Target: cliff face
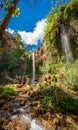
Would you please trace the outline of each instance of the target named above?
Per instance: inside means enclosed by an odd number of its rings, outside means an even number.
[[[42,62],[44,62],[46,58],[45,55],[45,48],[43,43],[40,48],[36,51],[35,50],[35,54],[36,58]]]
[[[48,17],[47,18],[48,24],[46,28],[45,33],[44,40],[46,40],[47,52],[50,54],[49,52],[51,52],[51,56],[56,57],[60,56],[61,57],[63,53],[62,52],[61,34],[61,26],[63,25],[65,28],[66,34],[67,34],[69,39],[72,52],[74,57],[77,57],[78,53],[78,12],[77,14],[78,10],[78,0],[72,0],[69,4],[60,6],[59,8],[57,7],[49,13]]]
[[[65,52],[63,51],[62,44],[63,40],[62,34],[61,36],[62,30],[62,25],[64,26],[66,35],[63,35],[63,36],[67,35],[68,41],[70,44],[71,50],[70,48],[70,53],[72,53],[71,57],[73,57],[70,59],[74,59],[73,62],[77,59],[78,59],[78,12],[78,0],[72,0],[71,2],[66,5],[60,5],[58,9],[58,7],[56,7],[48,14],[47,19],[48,23],[46,27],[45,32],[44,39],[42,40],[46,41],[46,45],[45,46],[44,41],[41,46],[35,53],[35,54],[39,61],[41,61],[42,65],[41,63],[42,71],[43,71],[47,70],[53,74],[54,74],[56,70],[56,74],[57,73],[62,69],[64,70],[63,66],[65,66],[65,63],[68,58],[68,62],[69,60],[69,54],[66,58]],[[65,45],[66,47],[66,42]],[[77,12],[77,16],[76,14]],[[45,60],[46,62],[44,62]],[[45,65],[43,64],[45,63]]]
[[[3,35],[3,41],[1,45],[3,48],[3,45],[6,51],[13,49],[18,47],[17,46],[15,37],[13,37],[10,33],[6,31]]]
[[[5,32],[3,35],[2,45],[1,43],[0,48],[0,71],[1,77],[3,76],[4,78],[5,72],[6,70],[7,74],[8,74],[13,77],[14,75],[18,75],[22,74],[25,70],[26,67],[25,66],[24,57],[25,59],[24,55],[25,49],[24,51],[23,45],[19,37],[17,41],[17,39],[16,36],[12,36],[9,32]]]

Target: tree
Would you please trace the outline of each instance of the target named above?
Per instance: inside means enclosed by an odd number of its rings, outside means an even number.
[[[10,0],[2,0],[4,1],[6,5],[5,9],[7,13],[4,19],[3,20],[2,24],[0,26],[0,42],[1,42],[3,34],[11,18],[13,13],[15,12],[17,4],[18,4],[19,0],[14,0],[13,2]],[[37,0],[34,0],[34,4],[36,1]],[[9,6],[8,7],[8,5],[9,5]],[[1,7],[2,7],[2,6],[1,5]],[[7,7],[7,8],[6,9],[6,7]]]
[[[0,26],[0,43],[2,39],[2,37],[9,22],[12,16],[17,8],[17,3],[18,5],[19,0],[2,0],[4,1],[6,6],[5,5],[5,9],[7,13]],[[34,4],[32,5],[35,6],[37,0],[33,0]],[[0,8],[4,7],[2,6],[4,5],[0,4]],[[60,0],[57,1],[59,2]],[[53,1],[54,3],[54,0]],[[17,9],[17,11],[18,11],[18,10]]]
[[[18,2],[18,0],[14,0],[12,3],[11,7],[9,8],[7,13],[1,25],[0,26],[0,41],[2,38],[2,36],[7,26],[9,21],[10,21],[10,19],[16,8],[16,6]],[[6,2],[6,1],[5,0],[5,2]]]

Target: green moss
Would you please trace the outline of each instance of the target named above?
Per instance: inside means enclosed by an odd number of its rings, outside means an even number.
[[[12,95],[16,95],[17,86],[15,85],[6,85],[2,93],[0,94],[3,96]]]
[[[46,107],[46,108],[50,110],[54,110],[55,108],[55,98],[52,96],[44,96],[43,103]]]
[[[67,21],[67,19],[78,18],[78,12],[77,14],[78,10],[78,0],[71,0],[73,1],[69,3],[66,7],[64,11],[64,17]]]

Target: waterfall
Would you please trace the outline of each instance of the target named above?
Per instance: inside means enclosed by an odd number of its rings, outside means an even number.
[[[70,43],[68,36],[65,29],[64,25],[62,23],[61,28],[61,41],[63,50],[66,56],[71,52]]]
[[[32,83],[34,83],[35,77],[35,55],[33,51],[32,54],[32,71],[33,69],[32,76]]]
[[[70,66],[73,61],[73,57],[71,49],[70,42],[69,38],[66,32],[66,30],[63,24],[61,26],[61,38],[62,48],[64,53],[66,57],[66,60],[69,64]]]

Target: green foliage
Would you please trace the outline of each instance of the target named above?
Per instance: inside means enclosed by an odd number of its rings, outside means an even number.
[[[1,87],[0,85],[0,95],[2,93],[3,89],[2,85]]]
[[[14,6],[13,2],[10,0],[5,0],[5,5],[6,3],[5,9],[6,13],[9,13],[9,9],[13,6]],[[16,8],[13,14],[12,13],[12,17],[19,16],[20,14],[20,8]]]
[[[54,38],[55,34],[55,30],[53,29],[52,29],[57,23],[57,21],[56,21],[58,18],[60,14],[60,3],[58,3],[56,7],[52,8],[51,12],[48,14],[47,19],[48,23],[46,28],[45,33],[44,39],[48,38],[47,37],[47,34],[49,38],[50,34],[51,33],[52,33],[50,39],[51,37],[50,41],[51,40]],[[53,34],[52,32],[53,30]],[[48,40],[49,39],[47,39],[47,40]]]
[[[16,8],[14,14],[13,12],[12,17],[19,16],[20,14],[20,8]]]
[[[6,85],[4,88],[3,92],[0,94],[3,96],[12,95],[16,95],[17,86],[15,85]]]
[[[6,69],[8,69],[9,56],[6,50],[6,52],[3,51],[3,52],[0,63],[0,71],[2,71]]]
[[[29,61],[28,54],[24,55],[26,54],[24,53],[27,53],[26,49],[24,48],[22,43],[20,35],[16,34],[14,37],[13,43],[12,46],[10,42],[9,44],[7,42],[9,41],[5,40],[4,39],[3,43],[0,48],[0,72],[4,71],[3,72],[6,70],[10,72],[11,75],[12,73],[12,75],[16,73],[16,69],[15,71],[16,68],[19,69],[19,67],[21,68],[22,64],[24,67],[24,58],[26,57],[27,57]],[[20,69],[21,70],[17,72],[21,73],[19,72],[21,71],[23,74],[24,68],[22,68],[22,72],[21,69]],[[8,45],[11,45],[11,49],[10,46]],[[25,55],[25,57],[23,56]]]
[[[47,19],[47,20],[49,23],[53,21],[54,17],[58,17],[56,16],[59,15],[60,11],[60,8],[61,4],[59,3],[53,8],[52,6],[52,9],[50,13],[48,14]]]
[[[74,90],[78,90],[78,59],[75,61],[74,62],[71,66],[70,69],[69,67],[66,73],[66,77],[65,75],[66,78],[67,85],[68,84],[72,87],[73,87]]]
[[[78,89],[78,72],[77,74],[78,64],[77,60],[72,66],[72,60],[73,58],[63,56],[61,44],[60,33],[60,26],[63,22],[65,24],[67,29],[67,33],[69,34],[69,38],[71,42],[71,48],[73,56],[70,57],[76,56],[74,57],[77,58],[78,58],[78,39],[77,41],[78,33],[78,15],[76,15],[78,11],[78,0],[72,0],[71,2],[65,5],[63,5],[59,6],[58,10],[58,12],[56,8],[51,11],[47,17],[47,19],[48,23],[46,28],[44,37],[44,41],[46,41],[47,58],[47,64],[43,65],[42,70],[46,71],[45,70],[45,65],[49,73],[51,73],[52,77],[52,81],[56,84],[64,84],[65,79],[67,83],[67,84],[74,88],[74,89]],[[71,63],[66,63],[69,61]],[[70,22],[70,26],[68,26],[69,24]],[[57,11],[54,11],[55,10]]]
[[[78,108],[78,98],[75,98],[74,96],[74,98],[71,96],[65,93],[61,88],[57,87],[51,87],[47,89],[46,89],[43,91],[42,90],[41,94],[42,96],[42,92],[43,92],[43,96],[44,95],[46,96],[44,96],[43,97],[42,102],[46,108],[44,108],[50,111],[53,111],[51,110],[55,111],[59,110],[59,111],[64,113],[73,112],[77,112]]]
[[[10,7],[11,8],[13,6],[12,2],[9,0],[7,1],[6,2],[5,10],[7,14],[8,12]]]
[[[61,13],[64,13],[64,11],[66,7],[67,6],[63,4],[62,6],[61,4],[59,11],[60,9]]]
[[[45,90],[46,96],[52,96],[53,95],[55,91],[61,90],[59,87],[55,86],[51,86]]]
[[[31,84],[29,87],[29,90],[33,90],[35,86],[33,85],[35,84]]]
[[[77,112],[78,108],[78,99],[74,99],[74,98],[70,96],[66,96],[68,97],[65,97],[61,103],[60,104],[60,105],[62,112],[66,113],[71,112]]]
[[[64,18],[67,19],[74,18],[78,18],[78,12],[77,14],[78,10],[78,0],[72,0],[72,2],[67,5],[64,11]]]
[[[25,53],[26,51],[26,50],[23,45],[21,38],[21,37],[18,32],[17,34],[16,32],[15,37],[17,45],[17,46],[19,49],[24,51]]]
[[[12,69],[19,66],[21,62],[21,59],[20,58],[22,53],[20,49],[19,51],[18,47],[17,49],[12,49],[14,50],[9,51],[9,55],[10,59],[9,64],[9,69]]]
[[[55,98],[52,96],[44,96],[43,103],[47,108],[47,109],[52,110],[56,109],[55,108]]]
[[[73,112],[78,110],[78,99],[74,99],[73,97],[68,95],[63,89],[66,89],[62,87],[73,87],[73,89],[78,90],[78,59],[74,59],[72,55],[67,57],[67,56],[65,57],[62,53],[61,41],[60,36],[60,26],[63,22],[66,26],[67,30],[67,32],[70,33],[69,35],[72,42],[72,37],[75,41],[71,43],[73,47],[73,49],[71,49],[73,54],[76,53],[76,58],[78,58],[78,53],[77,55],[78,49],[78,43],[75,50],[74,48],[75,44],[78,40],[77,39],[77,35],[78,27],[77,29],[78,10],[78,0],[72,0],[72,2],[62,6],[61,7],[59,11],[54,11],[56,10],[51,11],[47,17],[48,24],[47,25],[45,32],[44,41],[46,41],[46,51],[47,49],[46,61],[41,68],[42,70],[40,71],[46,73],[46,71],[51,74],[51,81],[49,85],[46,81],[45,83],[43,78],[41,81],[38,85],[38,90],[43,97],[43,103],[48,110],[59,110],[59,111],[67,113],[68,112]],[[60,88],[57,86],[61,86]],[[73,21],[75,22],[72,22]],[[71,26],[68,26],[69,25]],[[71,35],[72,33],[72,36]]]

